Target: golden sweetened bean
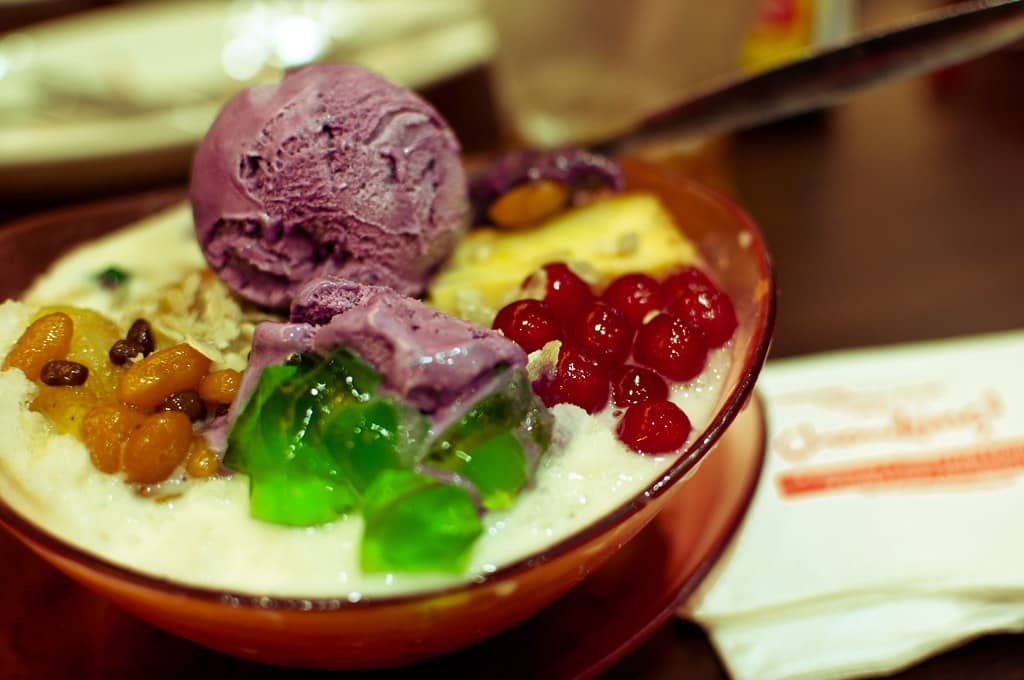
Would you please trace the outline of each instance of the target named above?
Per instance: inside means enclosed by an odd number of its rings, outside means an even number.
[[[165,480],[185,459],[192,443],[192,430],[190,421],[185,414],[176,411],[162,412],[146,417],[145,421],[131,434],[122,452],[120,466],[129,482],[152,484]]]
[[[209,370],[211,360],[185,342],[153,353],[130,367],[121,375],[117,392],[119,400],[124,403],[138,408],[149,409],[156,407],[166,398],[172,394],[197,389]]]
[[[551,180],[537,180],[514,187],[498,198],[489,208],[488,215],[495,225],[507,229],[520,229],[530,227],[563,211],[569,203],[571,195],[567,185]]]
[[[89,371],[88,384],[98,397],[105,399],[114,397],[121,370],[108,361],[107,352],[111,344],[120,336],[121,332],[117,324],[106,316],[92,309],[69,306],[47,308],[44,312],[56,312],[68,314],[73,323],[73,332],[70,348],[65,359],[79,363],[87,367]]]
[[[5,359],[3,365],[3,369],[14,367],[20,369],[33,381],[39,380],[42,367],[50,361],[64,359],[70,350],[74,326],[71,318],[64,312],[54,312],[41,317],[28,326]]]
[[[133,432],[141,426],[147,417],[143,414],[122,404],[105,404],[94,407],[86,414],[82,422],[80,436],[90,453],[90,458],[97,469],[107,473],[114,473],[119,470],[122,449]]]
[[[209,373],[201,382],[199,388],[199,396],[206,402],[214,404],[230,404],[235,398],[241,379],[241,372],[230,369],[224,369]]]
[[[186,463],[186,470],[191,477],[198,478],[206,478],[217,474],[220,470],[220,459],[216,452],[210,447],[205,438],[197,437],[194,441]]]

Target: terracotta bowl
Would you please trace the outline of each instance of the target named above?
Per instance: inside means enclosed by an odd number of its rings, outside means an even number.
[[[739,325],[735,338],[733,361],[721,402],[711,423],[689,448],[680,452],[664,474],[640,493],[625,500],[605,517],[542,551],[527,556],[470,584],[408,596],[363,599],[356,603],[336,599],[279,597],[225,592],[172,583],[121,567],[67,544],[22,517],[0,501],[0,521],[32,549],[73,578],[146,621],[215,650],[248,659],[281,665],[343,669],[393,667],[452,652],[494,635],[518,623],[553,602],[607,560],[652,520],[674,493],[687,493],[688,480],[753,395],[754,384],[768,351],[774,314],[774,289],[770,264],[762,237],[749,217],[729,200],[674,173],[638,162],[624,161],[629,187],[658,191],[685,231],[695,240],[720,283],[735,302]],[[15,295],[67,246],[99,234],[77,232],[71,227],[41,240],[29,225],[0,233],[0,256],[13,267],[0,278],[0,294]]]

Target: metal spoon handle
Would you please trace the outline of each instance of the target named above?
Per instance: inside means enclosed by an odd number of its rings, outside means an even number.
[[[597,145],[603,150],[613,152],[701,134],[738,130],[831,105],[851,94],[883,81],[914,76],[971,59],[1024,38],[1024,0],[983,0],[962,3],[927,14],[910,24],[895,29],[873,34],[751,76],[728,81],[642,119],[632,127]]]

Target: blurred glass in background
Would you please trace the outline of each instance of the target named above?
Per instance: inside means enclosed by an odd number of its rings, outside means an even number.
[[[493,69],[499,103],[505,121],[513,136],[532,145],[555,146],[597,139],[712,82],[736,74],[742,63],[748,70],[770,66],[846,36],[851,27],[853,0],[732,0],[717,2],[698,0],[519,0],[485,0],[485,6],[495,25],[498,41]]]

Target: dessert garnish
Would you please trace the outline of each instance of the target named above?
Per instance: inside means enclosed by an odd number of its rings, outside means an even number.
[[[684,264],[698,261],[694,247],[677,225],[674,217],[652,193],[627,192],[607,196],[597,201],[559,213],[535,228],[511,231],[487,226],[474,228],[459,241],[445,265],[431,282],[426,300],[435,307],[489,328],[498,309],[523,296],[521,288],[524,278],[536,273],[533,289],[547,287],[546,279],[539,277],[539,270],[551,263],[564,263],[571,268],[572,277],[560,268],[544,272],[565,295],[565,305],[555,300],[560,309],[573,311],[583,298],[592,296],[594,286],[632,272],[644,272],[655,277],[667,275]]]
[[[129,483],[145,486],[163,483],[181,468],[181,477],[206,477],[219,471],[219,461],[202,438],[193,434],[193,422],[205,419],[208,404],[213,409],[234,399],[234,391],[229,388],[231,369],[210,373],[210,360],[185,342],[154,352],[156,341],[148,321],[138,318],[121,338],[115,323],[93,310],[66,307],[55,310],[43,310],[22,334],[4,361],[4,368],[17,367],[38,384],[38,393],[30,407],[46,415],[59,432],[73,435],[85,444],[95,467],[106,473],[122,472]],[[114,351],[127,345],[131,352]],[[208,397],[200,397],[198,389]]]
[[[557,150],[522,150],[506,153],[489,165],[486,170],[471,180],[470,189],[475,224],[492,224],[513,229],[531,226],[553,216],[570,205],[579,205],[590,200],[593,194],[599,192],[621,192],[624,186],[623,175],[618,165],[607,157],[579,149],[561,149]]]
[[[628,407],[616,430],[621,441],[638,453],[657,454],[674,451],[684,444],[692,429],[688,418],[678,406],[668,399],[669,383],[686,383],[702,373],[710,350],[725,344],[734,334],[737,323],[731,301],[700,269],[690,266],[669,275],[663,282],[643,273],[627,273],[616,278],[597,295],[565,262],[548,263],[521,284],[521,293],[536,289],[536,280],[543,280],[540,299],[524,298],[510,303],[497,312],[493,326],[530,353],[541,349],[549,343],[558,343],[557,360],[538,377],[533,387],[549,407],[561,403],[574,404],[593,414],[605,408],[611,393],[615,407]]]
[[[266,307],[286,310],[298,288],[318,276],[336,275],[369,284],[386,285],[408,295],[419,295],[468,225],[467,187],[457,139],[441,116],[417,95],[364,69],[352,65],[320,64],[289,71],[279,84],[260,85],[241,92],[226,105],[199,146],[194,162],[190,193],[198,240],[211,267],[236,294]]]

